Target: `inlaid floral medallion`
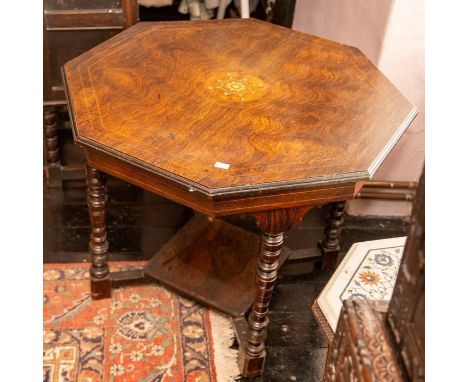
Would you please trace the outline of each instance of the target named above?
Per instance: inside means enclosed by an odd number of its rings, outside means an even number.
[[[233,339],[233,331],[230,322],[222,316],[155,284],[147,284],[114,289],[112,299],[92,300],[89,291],[89,273],[87,264],[74,264],[62,265],[44,265],[44,339],[43,382],[87,382],[108,381],[112,382],[153,381],[185,381],[189,382],[232,381],[238,374],[235,351],[228,347]],[[144,263],[112,263],[111,270],[122,270],[142,267]],[[220,341],[228,346],[222,348]]]
[[[263,80],[253,75],[237,72],[217,72],[206,79],[206,87],[210,93],[225,101],[244,102],[256,100],[264,96],[267,91],[267,87]]]

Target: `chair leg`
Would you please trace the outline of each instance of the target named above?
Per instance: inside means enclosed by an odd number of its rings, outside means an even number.
[[[225,12],[227,7],[230,2],[230,0],[220,0],[217,13],[217,19],[223,19],[225,15]]]
[[[242,0],[240,1],[241,17],[242,19],[246,19],[250,18],[249,0]]]
[[[60,157],[57,130],[57,124],[58,115],[56,109],[48,107],[49,108],[44,108],[43,117],[44,139],[44,143],[46,167],[46,172],[47,186],[52,187],[60,187],[62,186]]]

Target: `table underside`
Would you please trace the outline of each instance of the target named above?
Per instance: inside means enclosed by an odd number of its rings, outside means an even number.
[[[143,272],[146,277],[161,283],[175,290],[185,296],[195,299],[203,304],[216,309],[233,317],[244,316],[250,308],[255,298],[255,273],[257,258],[261,245],[261,239],[259,235],[220,220],[211,218],[201,215],[197,215],[192,219],[167,243],[151,259]],[[291,253],[288,248],[283,247],[279,262],[281,266]]]

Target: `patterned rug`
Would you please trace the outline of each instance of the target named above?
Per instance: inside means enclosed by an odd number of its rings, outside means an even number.
[[[234,334],[230,321],[225,317],[194,302],[181,297],[159,285],[149,284],[116,288],[111,299],[93,301],[90,296],[88,264],[44,264],[44,309],[43,382],[92,382],[101,381],[130,382],[134,381],[147,382],[185,381],[190,382],[223,382],[234,381],[239,375],[237,364],[237,351],[230,348],[234,339]],[[111,270],[125,270],[143,267],[143,262],[111,262]]]

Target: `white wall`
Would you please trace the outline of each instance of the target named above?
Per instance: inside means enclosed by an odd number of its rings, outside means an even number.
[[[374,180],[417,181],[421,174],[424,158],[424,0],[297,0],[293,25],[293,29],[337,41],[360,48],[416,107],[420,113],[374,176]],[[348,203],[347,212],[356,215],[406,216],[410,214],[411,206],[408,202],[371,200],[354,200]]]

